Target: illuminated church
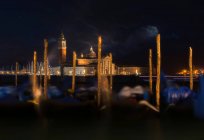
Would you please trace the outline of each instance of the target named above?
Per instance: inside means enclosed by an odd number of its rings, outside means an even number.
[[[97,63],[97,56],[92,47],[90,48],[90,52],[84,55],[82,52],[80,56],[77,60],[77,64],[81,66],[96,65]]]
[[[97,67],[97,62],[98,62],[97,58],[97,54],[94,50],[92,46],[91,46],[88,52],[80,53],[82,54],[77,54],[77,58],[76,75],[79,76],[92,76],[96,75]],[[111,69],[113,75],[143,75],[147,73],[148,73],[148,69],[144,67],[134,67],[136,66],[131,67],[121,66],[123,67],[118,67],[113,63],[111,63],[111,57],[108,55],[104,56],[102,56],[101,65],[101,70],[103,75],[107,75],[111,74]],[[61,35],[58,41],[59,61],[59,66],[57,67],[51,67],[50,70],[52,75],[70,75],[71,77],[73,69],[71,65],[67,64],[67,59],[66,61],[67,55],[67,45],[66,40],[63,33]],[[67,56],[69,57],[67,58],[73,58],[71,57]]]
[[[78,54],[77,57],[76,75],[83,76],[91,76],[96,75],[97,68],[97,64],[98,60],[97,59],[97,55],[92,46],[91,45],[89,52],[85,53]],[[52,67],[51,69],[51,73],[54,75],[72,75],[73,68],[67,64],[66,57],[67,51],[67,46],[66,40],[63,33],[62,33],[60,37],[58,42],[59,60],[59,66],[57,67]],[[111,64],[109,55],[104,57],[102,57],[102,74],[109,75],[112,68],[112,74],[114,74],[116,73],[116,69],[115,64],[112,63],[112,67]],[[69,58],[71,58],[70,56]]]

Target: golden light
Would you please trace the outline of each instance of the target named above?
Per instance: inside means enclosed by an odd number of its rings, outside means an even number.
[[[60,75],[60,71],[57,71],[57,75]]]
[[[102,44],[102,37],[100,35],[98,38],[98,43],[101,44]]]
[[[200,73],[199,72],[198,70],[194,70],[194,74],[196,75]]]

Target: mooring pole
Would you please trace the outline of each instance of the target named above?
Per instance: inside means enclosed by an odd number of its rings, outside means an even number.
[[[189,68],[190,82],[190,89],[193,90],[193,57],[192,59],[193,55],[193,51],[191,47],[189,49]]]
[[[38,52],[34,51],[33,62],[33,94],[37,93],[36,92],[37,86],[37,53]]]
[[[40,71],[39,70],[40,73],[40,90],[42,90],[42,67],[41,63],[39,67]]]
[[[150,94],[152,94],[152,90],[153,86],[152,81],[153,83],[152,74],[153,76],[152,63],[152,49],[149,49],[149,90]]]
[[[158,34],[156,38],[157,48],[157,73],[156,88],[156,105],[159,110],[160,108],[160,81],[161,67],[161,58],[160,43],[160,34]]]
[[[98,66],[97,70],[98,70],[97,74],[98,82],[98,86],[97,101],[97,105],[100,106],[101,104],[101,58],[102,44],[102,38],[100,35],[98,38],[98,63],[97,68]]]
[[[75,85],[76,71],[76,62],[77,56],[75,50],[73,53],[73,64],[72,77],[72,93],[76,92],[75,91]]]
[[[48,75],[48,80],[51,80],[51,71],[49,67],[49,63],[48,62],[49,62],[47,57],[47,62]]]
[[[19,66],[17,61],[16,63],[15,76],[15,85],[17,88],[18,84],[18,71],[19,67],[18,69]]]
[[[48,99],[47,92],[47,82],[48,76],[47,78],[48,74],[47,76],[48,66],[47,58],[48,48],[48,43],[47,39],[44,39],[44,93],[45,99]]]
[[[112,62],[113,58],[112,57],[112,53],[109,54],[110,60],[110,86],[109,84],[110,88],[109,90],[110,92],[109,98],[110,97],[111,98],[112,97],[112,93],[113,79],[113,73]],[[111,99],[110,98],[110,100],[111,100]]]

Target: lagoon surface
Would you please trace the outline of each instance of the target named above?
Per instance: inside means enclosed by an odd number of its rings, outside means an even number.
[[[111,108],[102,110],[96,108],[93,103],[90,102],[80,103],[80,105],[72,105],[61,103],[53,103],[52,101],[42,102],[41,106],[36,106],[30,103],[25,102],[17,103],[12,103],[12,102],[5,104],[0,103],[0,139],[5,140],[15,139],[28,140],[35,140],[74,139],[113,140],[135,139],[160,140],[179,140],[183,139],[188,140],[199,140],[204,139],[204,121],[193,117],[193,112],[188,110],[176,109],[173,107],[161,113],[157,113],[144,106],[137,106],[135,102],[124,104],[113,104]],[[114,93],[117,94],[121,87],[128,86],[133,86],[137,85],[148,86],[148,82],[133,76],[134,77],[126,77],[123,79],[116,77],[113,86]],[[71,78],[69,77],[63,82],[60,83],[60,77],[56,78],[51,78],[50,85],[58,87],[56,88],[69,88],[71,84]],[[90,78],[87,82],[87,79],[78,77],[77,88],[95,85],[95,78]],[[5,77],[0,76],[0,86],[14,86],[14,77],[10,76]],[[19,86],[23,85],[26,81],[29,81],[29,77],[23,76],[19,78]],[[175,83],[182,86],[189,84],[185,81],[175,81]]]

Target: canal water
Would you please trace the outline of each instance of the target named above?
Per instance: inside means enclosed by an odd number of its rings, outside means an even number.
[[[117,116],[112,117],[107,114],[101,114],[97,116],[93,116],[85,112],[79,114],[82,116],[77,116],[73,115],[72,117],[66,115],[62,117],[62,115],[53,117],[31,116],[25,113],[23,115],[25,116],[19,117],[12,116],[8,117],[0,117],[0,139],[5,140],[19,139],[24,140],[42,140],[71,139],[75,139],[82,140],[80,139],[107,140],[118,140],[131,139],[154,140],[200,140],[204,139],[204,135],[203,133],[204,127],[204,123],[202,120],[198,120],[187,114],[182,116],[178,115],[172,116],[157,116],[152,113],[148,114],[136,114],[132,112],[123,112],[117,114]],[[126,113],[126,115],[122,114],[122,113]]]
[[[170,109],[159,114],[152,111],[145,107],[138,107],[134,104],[114,105],[111,109],[105,110],[99,110],[90,104],[84,104],[80,106],[70,106],[68,105],[48,103],[50,105],[41,106],[48,109],[44,111],[40,108],[28,103],[22,103],[17,105],[4,106],[0,106],[0,140],[10,140],[14,139],[25,140],[41,140],[72,139],[115,140],[133,139],[148,140],[192,140],[200,140],[204,139],[204,120],[196,119],[191,111]],[[114,81],[113,88],[116,94],[123,86],[133,86],[137,85],[148,86],[148,82],[134,76],[132,77],[114,77]],[[60,77],[52,77],[49,85],[54,85],[60,88],[66,88],[71,87],[71,77],[66,77],[62,84]],[[77,77],[77,88],[88,86],[94,86],[96,83],[96,78]],[[0,85],[3,86],[14,85],[14,77],[8,76],[0,76]],[[19,76],[19,86],[24,84],[27,81],[29,81],[29,77],[25,76]],[[188,83],[184,81],[174,81],[174,83],[181,86],[188,85]],[[195,82],[195,89],[197,85]]]

